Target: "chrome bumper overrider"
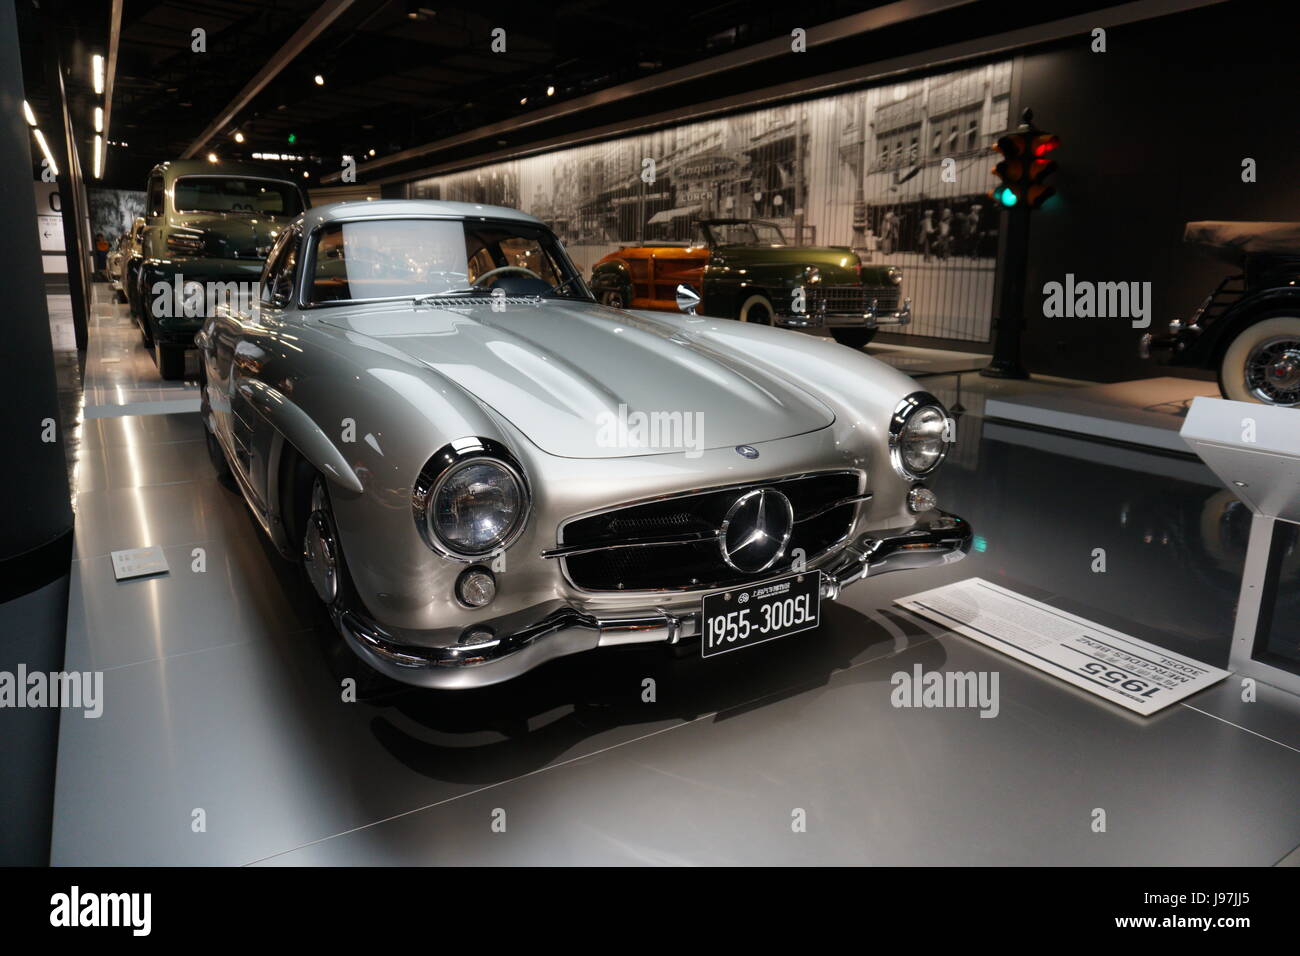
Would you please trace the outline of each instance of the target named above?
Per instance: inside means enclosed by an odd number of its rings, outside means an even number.
[[[650,643],[674,644],[699,635],[700,611],[696,610],[670,612],[653,607],[641,612],[597,617],[571,608],[560,609],[533,624],[508,634],[495,634],[490,627],[471,628],[457,646],[431,647],[406,644],[393,639],[377,624],[353,610],[336,607],[332,618],[351,648],[372,667],[397,681],[437,689],[466,689],[494,684],[517,676],[553,658],[605,646]],[[844,588],[867,577],[893,571],[946,564],[962,559],[969,549],[972,535],[969,523],[958,516],[937,512],[909,528],[872,532],[860,536],[825,565],[810,573],[822,574],[822,598],[834,601]]]

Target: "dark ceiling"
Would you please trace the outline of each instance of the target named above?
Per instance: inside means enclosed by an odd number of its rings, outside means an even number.
[[[356,0],[202,148],[227,158],[248,158],[255,152],[290,152],[306,157],[313,180],[337,170],[343,153],[364,161],[372,148],[377,158],[484,126],[510,121],[536,110],[748,46],[886,4],[807,0],[799,4],[764,5],[743,0],[648,0],[446,4],[424,0]],[[109,136],[110,147],[105,184],[139,189],[151,164],[181,155],[322,4],[320,0],[124,0]],[[452,159],[730,94],[1061,16],[1101,4],[1062,1],[1036,11],[1017,5],[973,3],[819,49],[810,55],[750,66],[530,128],[384,168],[386,176]],[[18,0],[27,96],[40,117],[51,109],[43,52],[52,38],[63,56],[74,130],[89,131],[91,99],[88,65],[91,52],[107,52],[112,0]],[[492,30],[506,29],[506,53],[491,52]],[[206,53],[192,52],[192,32],[206,30]],[[231,138],[236,127],[245,134],[242,146]]]

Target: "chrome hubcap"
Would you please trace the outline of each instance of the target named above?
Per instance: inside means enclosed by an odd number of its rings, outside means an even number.
[[[338,594],[337,547],[331,516],[328,511],[328,502],[318,480],[313,490],[312,510],[308,518],[303,544],[303,560],[309,579],[321,600],[327,604],[332,604]]]
[[[1252,396],[1265,403],[1286,406],[1300,404],[1300,341],[1292,338],[1274,338],[1258,344],[1250,353],[1246,361],[1245,383]]]

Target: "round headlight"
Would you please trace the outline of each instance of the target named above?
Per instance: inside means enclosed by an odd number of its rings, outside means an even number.
[[[518,525],[524,513],[524,493],[521,481],[515,472],[503,463],[491,459],[475,458],[456,464],[442,476],[435,487],[427,514],[430,532],[450,550],[463,555],[486,555],[507,540]]]
[[[934,398],[926,393],[915,393],[903,401],[895,412],[890,428],[890,445],[891,459],[896,471],[905,477],[918,478],[932,472],[940,463],[947,453],[947,414]]]

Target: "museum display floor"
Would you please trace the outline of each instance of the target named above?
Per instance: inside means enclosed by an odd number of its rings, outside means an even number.
[[[52,861],[57,864],[1013,864],[1268,865],[1300,858],[1300,702],[1263,684],[1247,704],[1234,677],[1148,718],[1138,717],[893,606],[894,598],[971,576],[986,579],[1207,663],[1226,667],[1249,516],[1201,464],[1008,427],[984,428],[986,398],[1065,386],[964,378],[960,442],[934,484],[941,507],[969,518],[980,540],[968,560],[941,569],[887,575],[855,585],[827,609],[821,629],[708,660],[659,648],[615,649],[556,661],[509,685],[458,694],[398,688],[355,704],[340,700],[340,677],[355,672],[298,571],[271,552],[237,494],[214,479],[197,413],[194,385],[160,383],[121,305],[98,305],[84,377],[85,413],[75,444],[76,549],[72,573],[66,669],[104,671],[105,711],[96,720],[65,712],[61,725]],[[998,672],[1000,710],[989,720],[974,709],[898,709],[891,704],[892,674],[923,670]],[[149,579],[115,582],[109,551],[160,544],[171,571]],[[934,377],[924,387],[950,402],[951,379]],[[1094,548],[1107,550],[1107,572],[1092,572]],[[1093,831],[1096,809],[1105,810],[1106,832]],[[642,700],[645,679],[654,679],[654,701]]]

